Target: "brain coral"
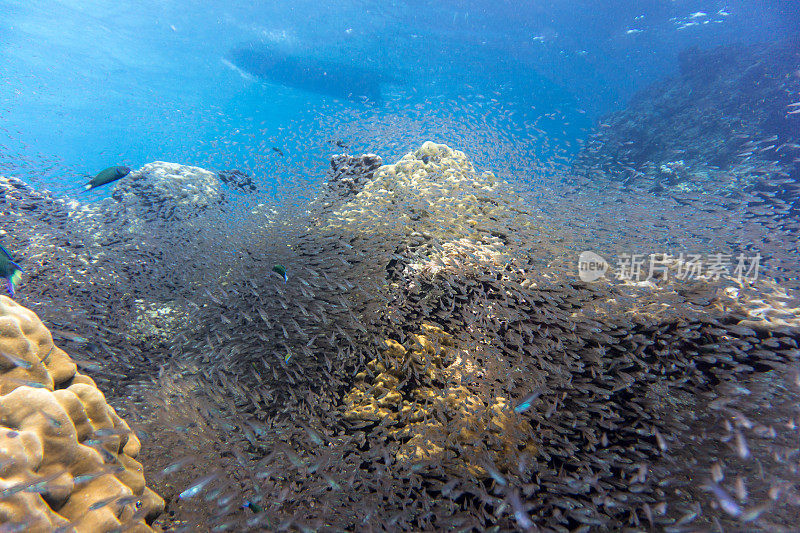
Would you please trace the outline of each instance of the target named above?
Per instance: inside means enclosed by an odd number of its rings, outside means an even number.
[[[164,509],[164,501],[146,486],[141,465],[135,459],[140,449],[140,441],[108,403],[91,378],[77,372],[75,364],[66,353],[54,345],[50,333],[36,315],[7,297],[0,295],[0,523],[11,526],[11,530],[48,531],[71,523],[78,531],[108,531],[122,526],[137,531],[150,531],[148,524]]]

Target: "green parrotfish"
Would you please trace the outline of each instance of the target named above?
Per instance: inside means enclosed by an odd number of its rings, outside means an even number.
[[[132,170],[127,166],[112,166],[101,171],[90,180],[88,184],[85,185],[85,190],[87,191],[112,182],[120,179],[128,175]]]
[[[0,278],[4,278],[6,281],[6,288],[11,297],[15,297],[15,285],[19,283],[23,270],[21,266],[15,262],[13,258],[7,250],[0,244]]]

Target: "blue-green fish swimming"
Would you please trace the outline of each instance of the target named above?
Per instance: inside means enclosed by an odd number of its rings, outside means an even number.
[[[286,269],[282,264],[277,264],[273,266],[272,271],[274,272],[283,278],[285,283],[288,281],[288,276],[286,270]]]
[[[6,279],[6,288],[11,297],[15,297],[15,287],[20,281],[23,270],[21,266],[14,261],[14,259],[6,249],[0,244],[0,278]]]
[[[520,414],[528,410],[532,405],[535,400],[539,397],[541,393],[539,391],[535,391],[527,396],[514,408],[514,413]]]
[[[86,191],[93,189],[120,179],[128,175],[132,170],[126,166],[112,166],[101,171],[90,180],[84,187]]]

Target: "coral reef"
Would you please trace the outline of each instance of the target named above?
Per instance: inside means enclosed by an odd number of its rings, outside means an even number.
[[[35,314],[4,296],[0,296],[0,351],[2,370],[0,377],[0,482],[0,522],[29,531],[45,531],[70,524],[79,531],[111,531],[123,525],[135,531],[149,531],[148,522],[152,522],[163,509],[164,501],[145,485],[142,467],[136,460],[141,446],[135,434],[107,403],[91,378],[78,372],[75,364],[64,351],[53,344],[51,335]]]
[[[258,510],[252,517],[237,515],[226,503],[212,511],[227,528],[255,522],[272,529],[289,522],[297,527],[357,529],[379,517],[388,529],[523,528],[526,520],[547,528],[673,526],[682,520],[699,529],[717,521],[735,528],[741,522],[725,513],[704,481],[693,481],[721,464],[753,494],[763,495],[792,480],[779,450],[797,434],[790,427],[792,398],[798,398],[790,373],[799,331],[792,302],[765,285],[741,286],[729,278],[683,282],[670,275],[643,283],[615,282],[591,285],[574,280],[574,243],[527,212],[512,187],[488,173],[477,172],[463,153],[429,142],[393,165],[381,166],[361,189],[333,209],[309,214],[309,231],[294,233],[287,266],[289,284],[267,274],[276,260],[271,256],[229,281],[190,321],[207,326],[187,334],[182,346],[172,349],[188,382],[164,384],[173,397],[161,411],[185,412],[186,397],[207,394],[211,409],[202,402],[186,445],[194,446],[198,428],[212,436],[216,425],[237,467],[220,467],[219,479],[236,479],[237,490],[226,481],[206,490],[210,493],[243,491]],[[763,518],[783,523],[791,513],[791,491],[773,500],[756,496],[740,501],[740,517],[763,508]],[[750,446],[747,459],[725,445],[740,434]],[[178,524],[195,520],[176,505]],[[257,474],[242,474],[241,464],[257,464]],[[756,459],[766,475],[749,475]],[[685,516],[693,506],[702,506],[703,513]],[[559,265],[568,256],[570,271]],[[732,411],[739,417],[726,427]],[[757,413],[774,404],[768,415]]]
[[[374,154],[365,154],[358,157],[345,154],[333,155],[330,161],[331,167],[326,174],[326,181],[321,192],[310,206],[310,210],[319,209],[329,209],[338,207],[347,199],[361,191],[366,183],[372,179],[375,171],[383,164],[382,158]]]
[[[222,205],[225,200],[219,178],[212,172],[200,168],[165,162],[152,162],[131,173],[124,181],[116,185],[111,197],[124,207],[131,218],[146,221],[156,218],[169,221],[184,221],[196,217],[205,210]]]
[[[397,163],[379,168],[354,198],[337,211],[336,216],[349,222],[365,218],[371,223],[376,221],[380,209],[390,209],[400,218],[388,222],[398,227],[412,227],[417,231],[425,230],[447,232],[460,232],[462,228],[454,223],[457,216],[465,217],[468,222],[475,217],[490,218],[496,208],[493,198],[506,184],[489,172],[478,173],[464,153],[427,141],[418,149],[400,159]],[[433,226],[439,223],[444,223],[443,227]],[[449,236],[462,236],[455,233]]]
[[[238,530],[360,530],[375,526],[387,530],[524,530],[534,526],[552,530],[770,527],[795,521],[797,494],[798,309],[789,293],[765,280],[746,285],[728,276],[684,281],[667,272],[642,282],[608,279],[591,285],[577,280],[574,264],[587,232],[632,245],[648,237],[622,207],[653,211],[652,204],[636,203],[646,195],[609,179],[594,189],[579,179],[563,188],[568,218],[538,216],[514,186],[475,167],[466,155],[441,144],[429,143],[385,167],[372,157],[339,158],[321,195],[306,211],[289,219],[263,205],[243,213],[235,225],[205,209],[201,217],[181,221],[158,218],[145,239],[108,244],[103,261],[91,262],[87,250],[67,245],[69,275],[90,284],[113,272],[115,289],[98,282],[95,292],[76,298],[34,276],[25,287],[34,296],[62,298],[94,321],[94,336],[115,339],[95,350],[92,375],[118,371],[125,388],[102,387],[119,412],[153,438],[138,456],[166,501],[165,511],[153,525],[169,528]],[[122,204],[112,199],[101,216],[69,222],[93,252],[105,236],[127,228]],[[674,157],[664,163],[662,182],[671,188],[691,180],[691,163]],[[157,261],[152,267],[110,269],[112,254]],[[166,287],[144,281],[155,271],[169,281]],[[181,252],[196,244],[204,253],[200,259]],[[128,302],[117,316],[107,316],[118,300]],[[276,263],[285,266],[288,281],[272,272]]]
[[[356,428],[376,421],[393,429],[387,435],[387,441],[397,441],[395,456],[398,461],[406,464],[431,463],[451,477],[473,475],[486,478],[513,469],[514,463],[534,461],[537,450],[530,424],[515,413],[507,398],[497,397],[487,404],[486,399],[460,384],[482,379],[482,371],[468,351],[455,351],[453,338],[435,325],[422,323],[422,334],[415,334],[410,350],[394,340],[385,340],[386,349],[382,358],[369,361],[365,370],[356,375],[356,385],[343,401],[349,406],[344,415]],[[480,458],[484,465],[474,463],[474,458]]]

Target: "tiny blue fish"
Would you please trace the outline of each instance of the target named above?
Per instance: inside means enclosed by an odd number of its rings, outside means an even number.
[[[0,350],[0,356],[7,360],[14,366],[22,368],[28,370],[34,365],[32,363],[16,356],[5,352]]]
[[[252,501],[246,500],[244,503],[243,508],[247,508],[251,509],[254,513],[258,514],[263,512],[264,509],[260,506]]]
[[[537,391],[530,394],[519,404],[514,408],[514,413],[520,414],[528,410],[532,405],[535,400],[539,397],[541,393]]]

